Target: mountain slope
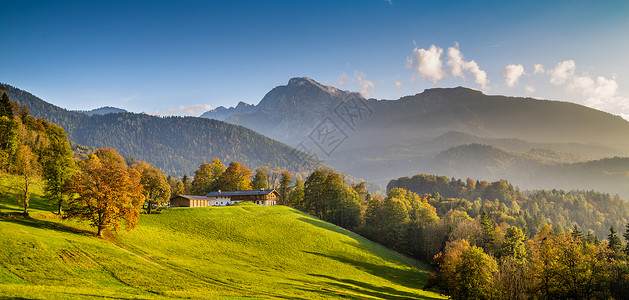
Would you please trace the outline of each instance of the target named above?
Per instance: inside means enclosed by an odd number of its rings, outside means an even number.
[[[170,117],[162,118],[145,114],[123,113],[88,116],[82,113],[69,111],[47,103],[27,92],[8,86],[7,91],[11,99],[21,105],[28,105],[33,116],[42,117],[63,127],[66,131],[70,140],[76,143],[93,147],[114,147],[124,156],[146,161],[160,168],[167,174],[178,176],[185,174],[192,175],[202,162],[211,161],[213,157],[218,157],[225,162],[238,161],[252,168],[268,163],[296,170],[309,170],[321,165],[316,159],[303,153],[296,152],[293,148],[259,134],[249,129],[219,121],[192,117]]]
[[[93,237],[93,230],[84,224],[61,220],[46,211],[50,208],[37,197],[33,203],[37,208],[32,209],[33,220],[14,217],[20,210],[7,198],[0,199],[0,247],[6,251],[0,251],[0,298],[33,298],[42,299],[119,297],[143,299],[190,298],[323,299],[338,298],[381,299],[443,299],[439,295],[421,290],[428,277],[425,266],[343,229],[283,206],[263,207],[254,204],[226,207],[168,209],[157,215],[142,215],[138,227],[130,232],[122,232],[100,239]]]

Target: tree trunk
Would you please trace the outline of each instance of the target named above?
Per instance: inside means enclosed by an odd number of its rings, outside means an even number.
[[[23,214],[26,217],[30,216],[29,215],[28,211],[29,201],[28,197],[29,193],[29,182],[27,174],[25,172],[24,177],[24,181],[25,179],[24,185],[23,202],[24,209]]]
[[[62,203],[60,200],[58,203],[58,214],[61,215],[62,213]]]
[[[99,237],[102,237],[102,228],[101,226],[97,226],[97,235],[95,236]]]
[[[149,199],[148,204],[148,210],[147,214],[151,214],[151,202]]]

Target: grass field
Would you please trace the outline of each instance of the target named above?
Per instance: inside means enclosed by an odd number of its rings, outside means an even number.
[[[251,204],[223,207],[170,209],[156,215],[143,215],[137,229],[128,232],[110,233],[103,239],[95,238],[93,229],[80,222],[63,220],[50,212],[54,210],[40,198],[40,190],[34,195],[30,209],[32,218],[25,219],[18,214],[19,208],[12,198],[9,187],[15,184],[16,178],[2,174],[0,184],[0,298],[58,299],[75,298],[162,299],[167,298],[238,299],[245,298],[322,299],[339,298],[362,299],[443,299],[441,295],[421,290],[428,276],[423,270],[428,267],[364,239],[350,232],[287,207],[263,207]]]

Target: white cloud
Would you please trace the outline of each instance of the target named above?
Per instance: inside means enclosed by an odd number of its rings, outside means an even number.
[[[550,81],[552,84],[565,86],[566,92],[582,95],[585,99],[584,104],[593,108],[621,115],[626,119],[629,117],[629,98],[621,97],[617,96],[618,85],[614,76],[610,79],[599,75],[595,79],[587,73],[580,75],[575,75],[576,65],[575,60],[568,60],[558,63],[554,69],[547,71],[551,76]]]
[[[154,111],[150,114],[157,116],[176,115],[174,114],[178,111],[176,109],[170,108],[164,112],[157,110]]]
[[[548,71],[551,76],[550,82],[555,85],[561,85],[568,81],[574,74],[576,67],[575,60],[567,60],[562,62],[558,63],[556,67]]]
[[[194,105],[189,105],[187,106],[181,105],[178,109],[170,108],[163,112],[158,110],[154,111],[150,114],[158,116],[179,115],[190,115],[197,116],[204,112],[212,109],[211,105],[207,104],[196,104]]]
[[[569,91],[582,94],[584,96],[588,99],[608,99],[614,97],[618,88],[618,86],[615,79],[609,79],[599,76],[594,80],[586,74],[583,76],[574,76],[571,81],[567,88]]]
[[[619,115],[625,119],[629,121],[629,98],[623,97],[613,97],[602,100],[604,99],[591,98],[585,101],[585,105],[604,111],[611,112],[614,114]]]
[[[363,73],[358,71],[355,71],[355,78],[359,85],[361,89],[360,92],[364,97],[370,97],[370,94],[368,90],[371,89],[372,91],[376,89],[375,84],[371,81],[365,79],[367,75]]]
[[[458,43],[453,47],[449,47],[447,54],[448,58],[447,65],[451,68],[451,72],[454,77],[458,77],[465,78],[465,76],[463,72],[463,68],[465,64],[462,54],[458,48]]]
[[[534,67],[534,74],[541,74],[545,73],[545,70],[543,65],[539,64],[535,64]]]
[[[208,104],[194,104],[196,105],[183,106],[183,105],[179,107],[179,111],[189,115],[198,115],[204,112],[212,109],[212,107]]]
[[[396,88],[399,89],[401,88],[402,82],[398,81],[395,81],[393,82]]]
[[[366,74],[358,71],[359,70],[354,70],[354,76],[350,77],[345,71],[339,76],[338,81],[339,85],[343,86],[351,84],[360,88],[360,93],[365,97],[370,97],[369,89],[376,90],[375,84],[371,81],[366,79]]]
[[[535,92],[537,90],[533,87],[528,85],[526,86],[525,87],[525,91],[527,94],[531,94]]]
[[[417,75],[423,78],[427,78],[435,83],[445,77],[446,73],[442,69],[442,63],[441,56],[444,50],[432,44],[428,50],[415,48],[413,51],[413,58],[407,58],[407,66],[417,72]],[[414,75],[412,79],[416,79]]]
[[[487,77],[487,73],[480,69],[479,65],[473,60],[469,61],[465,61],[461,52],[458,47],[460,46],[456,43],[454,47],[449,47],[447,54],[448,58],[447,65],[450,67],[452,75],[455,77],[465,78],[464,71],[470,72],[474,75],[475,79],[475,83],[479,84],[483,90],[489,90],[489,81]]]
[[[502,75],[505,79],[505,82],[508,87],[513,87],[517,85],[521,76],[526,74],[524,70],[524,68],[521,64],[515,65],[511,64],[506,66],[504,71],[503,71]]]

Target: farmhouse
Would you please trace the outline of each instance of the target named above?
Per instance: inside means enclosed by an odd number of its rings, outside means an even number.
[[[170,205],[176,207],[194,207],[221,206],[231,205],[245,201],[249,201],[261,205],[275,205],[279,196],[278,192],[274,190],[250,190],[248,191],[221,191],[208,193],[204,196],[195,196],[181,195],[171,198]]]
[[[274,190],[260,190],[238,191],[219,191],[217,192],[211,192],[205,195],[205,196],[209,198],[213,198],[220,202],[224,200],[228,201],[232,204],[238,203],[244,201],[250,201],[256,204],[263,205],[275,205],[277,200],[279,196],[278,192]]]

